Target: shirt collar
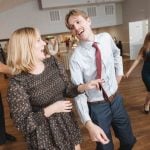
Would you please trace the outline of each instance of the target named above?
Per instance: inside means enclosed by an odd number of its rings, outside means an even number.
[[[95,40],[93,41],[97,43],[100,44],[100,40],[97,35],[95,35]]]
[[[94,41],[80,41],[80,45],[85,48],[90,49],[88,48],[93,46],[91,45],[95,42],[99,44],[101,43],[99,41],[97,35],[94,35]]]

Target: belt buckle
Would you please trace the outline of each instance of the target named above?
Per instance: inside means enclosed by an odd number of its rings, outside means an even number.
[[[109,98],[110,103],[114,98],[114,95],[111,95]]]
[[[116,92],[109,97],[109,101],[112,102],[113,101],[115,97],[117,92]]]

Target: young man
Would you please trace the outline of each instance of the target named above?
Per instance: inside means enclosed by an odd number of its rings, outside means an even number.
[[[117,91],[119,82],[120,82],[123,75],[123,69],[122,58],[120,55],[120,50],[116,46],[111,36],[107,33],[103,33],[96,35],[92,32],[91,25],[91,19],[87,16],[85,12],[78,10],[71,10],[66,16],[66,25],[73,35],[77,37],[80,41],[71,58],[70,62],[70,66],[71,76],[73,83],[78,85],[87,82],[96,78],[97,74],[97,65],[95,53],[96,49],[93,45],[94,41],[95,42],[101,54],[101,77],[104,81],[101,86],[100,90],[94,89],[82,94],[76,97],[75,100],[77,107],[78,112],[82,122],[88,130],[92,140],[97,142],[96,150],[114,150],[110,128],[112,127],[114,131],[116,136],[120,141],[120,150],[131,150],[136,140],[133,135],[131,127],[129,118],[125,109],[123,105],[123,98],[119,95]],[[107,98],[104,98],[104,91],[105,91]]]

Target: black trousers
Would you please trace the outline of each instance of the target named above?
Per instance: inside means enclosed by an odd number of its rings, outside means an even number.
[[[0,144],[4,143],[6,140],[6,133],[5,124],[4,111],[2,100],[1,93],[0,94]]]

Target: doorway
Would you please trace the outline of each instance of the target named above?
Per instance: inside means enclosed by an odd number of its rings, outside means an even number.
[[[142,21],[130,22],[129,23],[129,40],[130,56],[130,60],[134,60],[137,56],[140,49],[142,45],[146,34],[147,34],[148,30],[148,20],[140,20]]]

